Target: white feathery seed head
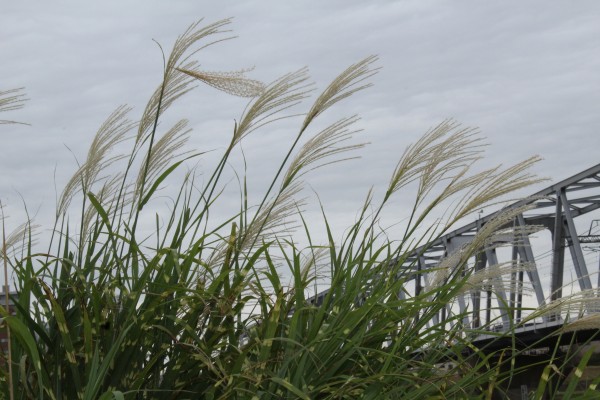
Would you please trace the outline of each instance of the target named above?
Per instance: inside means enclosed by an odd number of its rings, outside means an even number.
[[[224,72],[212,72],[195,70],[179,69],[179,71],[192,77],[214,88],[235,96],[244,97],[256,97],[263,93],[265,89],[265,84],[257,80],[250,79],[245,76],[245,73],[253,69],[243,69],[238,71]]]
[[[24,107],[25,102],[28,100],[23,92],[24,88],[15,88],[17,89],[0,90],[0,112],[7,112],[11,111],[18,110]],[[0,125],[5,124],[20,124],[27,125],[27,124],[11,120],[6,120],[0,119]]]

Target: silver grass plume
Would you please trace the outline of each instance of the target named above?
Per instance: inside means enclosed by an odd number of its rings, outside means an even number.
[[[536,207],[532,204],[524,204],[524,205],[517,207],[500,211],[481,227],[475,236],[473,241],[469,243],[470,251],[474,251],[478,249],[484,248],[486,244],[489,244],[489,240],[498,234],[502,234],[510,231],[516,234],[522,234],[528,230],[526,229],[516,228],[507,228],[505,227],[511,225],[518,216]],[[535,226],[534,231],[540,228]]]
[[[591,314],[584,316],[581,318],[571,321],[563,326],[556,334],[570,332],[574,332],[586,330],[596,330],[600,329],[600,312],[595,312]]]
[[[24,249],[26,245],[35,245],[37,233],[36,231],[41,225],[32,224],[31,219],[26,222],[21,224],[8,234],[0,251],[2,257],[6,257],[8,259],[20,252]],[[4,249],[6,249],[6,253],[4,253]],[[30,242],[30,236],[32,239]]]
[[[155,158],[151,156],[154,149],[154,133],[160,116],[179,98],[193,89],[191,85],[193,78],[171,67],[166,67],[163,82],[155,91],[148,102],[141,118],[130,163],[145,142],[150,141],[143,163],[141,163],[136,183],[139,188],[132,193],[138,201],[142,199],[145,184],[148,180],[147,175],[150,167],[147,163],[148,157]],[[193,68],[197,62],[190,62],[185,65],[186,68]],[[178,47],[176,42],[175,48]]]
[[[387,198],[405,186],[414,181],[419,180],[419,189],[417,197],[418,201],[423,199],[437,183],[444,179],[450,179],[452,186],[463,186],[455,179],[448,178],[449,173],[455,173],[459,181],[465,175],[470,165],[480,157],[482,145],[480,139],[475,137],[477,131],[472,128],[460,128],[460,124],[452,120],[448,119],[431,129],[414,144],[410,145],[404,152],[393,173],[386,194]],[[447,196],[463,188],[453,190],[447,188]],[[476,183],[477,180],[472,179],[466,182]]]
[[[468,170],[471,165],[480,158],[482,150],[481,138],[477,137],[478,131],[472,128],[460,128],[460,125],[449,121],[445,128],[452,133],[438,143],[436,143],[425,150],[428,154],[428,160],[425,164],[420,174],[419,187],[417,193],[417,203],[419,203],[428,196],[432,189],[436,187],[442,181],[447,180],[454,181],[454,177],[458,176],[462,177],[464,171]],[[447,197],[449,193],[443,191],[443,196],[437,201],[441,201]],[[453,183],[460,186],[458,182]]]
[[[473,272],[467,279],[459,292],[461,294],[469,291],[484,290],[493,285],[494,290],[507,292],[516,287],[518,282],[515,280],[514,275],[520,272],[526,272],[535,269],[535,263],[527,262],[515,263],[511,261],[489,266],[479,271]],[[524,289],[528,291],[533,291],[533,288],[525,287]]]
[[[124,188],[120,202],[116,197],[121,187],[123,177],[123,173],[118,173],[103,182],[101,188],[93,194],[107,212],[112,211],[114,207],[120,207],[125,208],[132,200],[130,185]],[[88,204],[84,213],[82,225],[82,240],[85,240],[88,234],[93,221],[99,214],[93,204]]]
[[[25,88],[15,88],[17,89],[0,90],[0,112],[5,112],[12,111],[20,109],[24,107],[24,103],[28,100],[25,96],[25,94],[21,91]],[[19,122],[8,120],[4,120],[0,119],[0,125],[5,124],[24,124]]]
[[[164,87],[160,86],[155,90],[148,102],[141,117],[136,138],[136,143],[141,143],[142,140],[147,137],[154,125],[158,112],[160,116],[179,98],[193,89],[192,84],[194,80],[190,77],[178,71],[171,71],[164,80]],[[187,68],[193,68],[197,63],[191,62],[186,65]],[[161,99],[161,92],[162,94],[162,102]]]
[[[193,54],[220,41],[231,39],[231,37],[216,39],[196,48],[186,56],[187,51],[198,42],[206,38],[228,32],[222,28],[230,23],[232,19],[224,19],[203,27],[199,27],[201,20],[194,23],[181,35],[177,39],[166,63],[162,84],[156,89],[148,102],[141,118],[137,136],[136,143],[147,137],[158,117],[167,110],[174,101],[193,89],[191,85],[195,79],[179,70],[195,70],[197,63],[193,61],[188,61]]]
[[[241,252],[248,252],[256,244],[262,245],[262,243],[272,240],[282,235],[287,234],[294,230],[296,226],[288,220],[304,205],[304,199],[296,199],[295,196],[302,190],[303,186],[300,181],[290,185],[279,194],[276,199],[269,202],[259,213],[238,237],[242,238],[242,242],[237,244],[237,250]],[[228,245],[227,238],[223,238],[218,242],[206,263],[211,266],[215,266],[224,261]]]
[[[418,141],[406,149],[394,171],[384,198],[384,203],[396,192],[410,183],[418,181],[419,185],[415,202],[415,210],[438,184],[444,184],[441,191],[424,208],[416,221],[420,221],[428,215],[432,209],[444,201],[452,198],[455,205],[448,208],[446,220],[440,226],[442,230],[446,230],[460,219],[482,208],[500,203],[499,198],[506,194],[541,181],[528,171],[532,164],[538,161],[538,157],[531,158],[504,170],[498,167],[470,175],[469,172],[473,164],[480,158],[485,145],[477,135],[477,130],[470,128],[463,128],[453,120],[448,119],[432,129]]]
[[[536,312],[532,314],[531,318],[549,315],[560,315],[565,314],[571,317],[588,313],[596,313],[600,311],[600,288],[593,288],[584,290],[564,296],[556,300],[550,302],[536,310]]]
[[[513,222],[516,217],[533,208],[532,204],[506,210],[499,213],[481,227],[470,242],[462,246],[442,259],[432,273],[427,286],[428,291],[436,288],[444,284],[451,275],[457,272],[459,268],[463,268],[466,264],[468,259],[476,255],[477,253],[485,250],[486,246],[489,246],[490,240],[500,229],[505,229],[505,226]]]
[[[255,97],[260,95],[265,89],[265,84],[257,80],[250,79],[245,77],[245,73],[253,69],[243,69],[238,71],[222,72],[213,72],[182,69],[178,68],[177,70],[207,84],[212,87],[232,95],[242,97]]]
[[[463,266],[471,255],[468,252],[468,245],[463,245],[440,260],[440,262],[425,276],[426,280],[425,291],[428,292],[436,289],[443,285],[453,272],[455,272],[457,268]]]
[[[360,85],[360,83],[377,73],[378,68],[373,69],[372,65],[378,58],[374,56],[371,56],[349,67],[334,79],[333,81],[326,89],[316,100],[306,116],[299,132],[291,148],[284,159],[282,166],[286,164],[294,148],[311,122],[320,114],[339,101],[365,88],[372,86],[370,83]],[[270,192],[274,185],[276,180],[280,175],[281,167],[276,175],[275,179],[272,183],[259,207],[259,211],[261,211],[267,196]],[[236,129],[232,145],[241,139],[245,133],[239,134],[245,129]],[[286,179],[283,183],[281,189],[285,190],[286,186],[290,184],[290,181]],[[257,127],[272,121],[259,122],[266,118],[260,118]],[[305,96],[306,92],[300,94],[301,98]],[[243,119],[239,126],[244,126]],[[253,114],[250,111],[247,115]],[[318,156],[317,160],[322,157]],[[287,108],[292,105],[284,107]]]
[[[74,195],[81,190],[85,192],[89,191],[99,178],[99,175],[101,171],[123,157],[120,155],[109,157],[110,152],[114,146],[126,139],[126,134],[137,125],[126,118],[126,117],[131,108],[125,106],[121,106],[114,111],[101,126],[97,132],[88,151],[87,159],[79,168],[68,182],[63,190],[59,199],[56,216],[62,215],[68,207]]]
[[[191,129],[187,128],[189,121],[184,119],[179,121],[158,140],[154,143],[152,151],[150,155],[150,161],[147,154],[141,165],[148,163],[147,171],[141,170],[136,181],[135,192],[137,198],[142,198],[144,194],[140,192],[144,182],[151,182],[157,178],[166,168],[171,165],[173,160],[190,153],[190,151],[182,151],[178,153],[188,141]]]
[[[372,86],[372,83],[360,84],[378,72],[379,68],[372,68],[373,64],[378,60],[378,56],[370,56],[350,66],[335,78],[332,82],[321,94],[316,100],[306,116],[301,129],[304,129],[319,115],[336,103],[346,98],[359,91]]]
[[[349,128],[360,119],[356,116],[351,117],[342,119],[329,126],[313,137],[306,142],[292,161],[283,179],[283,187],[291,183],[293,179],[302,176],[308,172],[322,167],[327,165],[358,157],[334,158],[334,157],[344,153],[363,148],[367,143],[349,144],[340,145],[351,139],[354,134],[361,132],[361,130],[353,129]]]
[[[478,188],[482,183],[487,181],[492,175],[500,169],[499,166],[476,173],[472,175],[468,175],[471,166],[466,166],[463,170],[459,171],[450,181],[439,196],[440,199],[446,199],[458,193],[462,193],[461,199],[469,198],[472,194],[476,192]],[[458,200],[457,204],[461,204]],[[454,215],[452,212],[450,215]],[[449,219],[450,222],[451,217]],[[447,226],[449,226],[448,222]]]
[[[329,263],[324,262],[328,257],[330,253],[330,248],[327,246],[310,246],[309,248],[299,251],[300,273],[300,279],[306,289],[311,282],[314,284],[315,295],[316,294],[318,281],[327,277],[326,269],[328,272]],[[293,280],[289,280],[285,287],[287,296],[294,296],[296,285]],[[279,240],[279,246],[283,247],[291,244],[289,243],[283,243]],[[279,273],[281,281],[286,277],[286,274]],[[274,258],[272,254],[270,254],[272,261]],[[286,265],[291,260],[287,260]],[[277,272],[280,269],[278,265]]]
[[[289,218],[300,210],[305,203],[305,199],[295,199],[303,188],[303,182],[295,182],[281,191],[275,199],[265,205],[246,230],[244,240],[244,246],[248,246],[252,243],[261,243],[267,241],[271,238],[293,231],[297,226],[289,224]]]
[[[546,228],[542,225],[526,225],[524,226],[516,225],[511,227],[500,229],[492,234],[485,242],[485,250],[490,250],[505,246],[525,246],[525,238],[544,230]]]
[[[285,117],[276,116],[277,114],[294,106],[301,102],[308,94],[311,90],[311,84],[307,84],[308,76],[308,71],[305,67],[295,72],[286,74],[267,86],[258,97],[249,104],[244,111],[235,129],[233,138],[231,143],[231,147],[235,146],[244,137],[253,131],[265,125]]]
[[[471,187],[463,197],[457,202],[457,206],[451,212],[446,226],[450,226],[462,218],[485,206],[495,205],[501,203],[500,198],[509,193],[513,192],[544,180],[529,172],[532,165],[541,160],[538,156],[534,156],[510,167],[504,170],[497,168],[485,171],[477,176],[482,179]]]
[[[302,253],[301,266],[301,273],[303,281],[318,280],[325,277],[328,270],[326,272],[323,262],[330,254],[330,247],[326,246],[317,246],[309,248],[308,254],[305,252]]]

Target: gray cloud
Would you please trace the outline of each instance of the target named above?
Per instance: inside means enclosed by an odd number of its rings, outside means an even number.
[[[559,180],[597,163],[600,87],[600,5],[596,2],[499,2],[495,3],[423,1],[373,2],[346,1],[285,3],[273,1],[235,3],[187,2],[160,3],[107,1],[93,5],[71,1],[31,6],[19,3],[6,4],[0,20],[0,75],[3,88],[26,86],[31,102],[10,117],[32,123],[32,127],[2,128],[0,199],[10,204],[15,220],[20,215],[17,191],[42,215],[52,215],[54,204],[53,173],[60,189],[75,166],[70,150],[81,160],[98,126],[118,104],[133,104],[138,116],[152,90],[159,83],[162,60],[152,37],[169,49],[177,35],[198,18],[205,17],[208,22],[235,15],[233,29],[238,38],[200,53],[199,61],[206,70],[232,70],[255,65],[251,76],[268,81],[307,64],[320,89],[343,68],[369,54],[379,54],[383,70],[373,79],[375,87],[348,100],[321,121],[321,126],[338,117],[359,113],[370,146],[363,151],[363,158],[308,174],[307,182],[318,192],[338,231],[352,222],[369,186],[384,186],[405,146],[448,116],[470,126],[479,126],[490,144],[485,165],[514,163],[536,153],[546,159],[535,168],[539,174]],[[165,128],[179,117],[190,117],[194,131],[190,146],[202,150],[222,148],[245,103],[202,86],[166,118]],[[290,120],[245,139],[243,146],[257,199],[297,129]],[[390,210],[390,224],[403,219],[401,200],[396,212]],[[199,163],[208,169],[212,154]]]

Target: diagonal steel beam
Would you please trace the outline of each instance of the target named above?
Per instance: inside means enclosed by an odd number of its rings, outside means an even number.
[[[534,289],[538,303],[541,306],[545,304],[545,298],[543,289],[535,261],[535,260],[528,235],[524,234],[521,237],[522,243],[518,248],[521,258],[527,262],[531,263],[534,266],[526,271]],[[526,224],[523,216],[521,213],[517,218],[517,224],[525,229]]]
[[[509,305],[508,301],[503,285],[502,281],[500,277],[492,277],[493,286],[496,288],[495,291],[499,308],[501,311],[501,316],[503,323],[503,328],[508,328],[510,325],[509,309]],[[495,249],[486,249],[485,251],[488,261],[488,268],[493,266],[498,265],[498,261],[496,251]]]

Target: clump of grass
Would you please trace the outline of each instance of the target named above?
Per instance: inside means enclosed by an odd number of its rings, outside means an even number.
[[[377,72],[376,57],[368,57],[347,68],[321,93],[307,110],[294,138],[257,207],[249,206],[244,185],[239,206],[226,220],[213,221],[210,211],[220,200],[224,168],[237,145],[252,133],[299,112],[293,112],[313,91],[305,68],[265,84],[246,77],[245,72],[207,72],[198,70],[192,58],[204,48],[227,39],[229,19],[203,26],[196,22],[178,38],[165,62],[163,78],[136,123],[127,105],[119,107],[100,128],[83,163],[68,182],[58,202],[52,238],[45,252],[34,246],[29,222],[16,237],[22,238],[23,255],[7,255],[10,240],[4,239],[4,266],[10,266],[17,293],[15,317],[0,307],[13,344],[2,361],[0,389],[8,395],[20,398],[84,399],[141,398],[456,398],[483,396],[498,373],[483,354],[473,353],[463,336],[460,313],[440,321],[436,316],[461,293],[489,277],[458,273],[500,228],[522,209],[502,214],[484,227],[474,242],[446,260],[429,286],[414,294],[405,289],[416,274],[431,274],[402,266],[417,245],[435,238],[463,217],[537,180],[527,172],[535,157],[510,168],[471,173],[472,166],[481,155],[482,143],[476,132],[449,119],[434,128],[402,155],[379,204],[370,191],[358,219],[340,239],[333,236],[324,213],[328,244],[313,244],[309,222],[302,217],[302,181],[309,171],[353,157],[365,144],[355,141],[357,116],[343,118],[310,138],[304,137],[320,115],[350,96],[370,86],[368,79]],[[159,122],[164,112],[197,84],[205,84],[230,94],[252,98],[232,132],[228,146],[201,186],[187,174],[164,224],[147,240],[137,221],[148,216],[149,206],[159,187],[166,184],[186,159],[200,156],[184,149],[189,129],[183,120],[162,132]],[[411,218],[400,241],[386,241],[377,229],[380,212],[394,195],[413,181],[419,182]],[[445,225],[418,238],[415,234],[425,221],[458,196]],[[290,221],[295,219],[311,245],[301,249],[290,235]],[[312,286],[319,280],[329,281],[331,289],[317,301]],[[13,108],[23,98],[9,90],[0,106]],[[129,137],[133,145],[127,155],[112,152]],[[120,173],[103,173],[117,165],[123,166]],[[452,368],[443,371],[438,365],[451,361]]]

